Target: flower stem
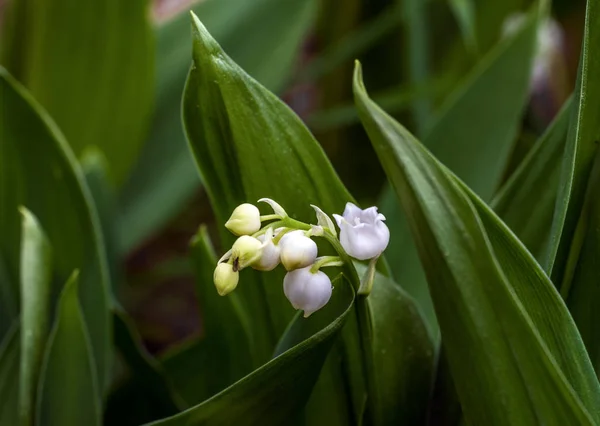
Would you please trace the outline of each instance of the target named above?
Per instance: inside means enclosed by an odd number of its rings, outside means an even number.
[[[339,256],[322,256],[324,257],[317,258],[316,262],[312,266],[310,270],[311,273],[316,273],[320,268],[324,267],[343,266],[344,263]]]

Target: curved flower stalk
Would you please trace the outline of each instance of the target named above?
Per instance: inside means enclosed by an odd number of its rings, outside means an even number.
[[[317,224],[309,224],[290,218],[281,205],[271,199],[264,198],[259,200],[272,206],[273,214],[261,216],[257,207],[246,202],[236,208],[225,225],[230,231],[239,237],[228,252],[220,259],[215,270],[214,283],[220,295],[225,295],[237,288],[240,271],[248,267],[263,271],[271,271],[281,263],[288,272],[284,278],[283,289],[285,295],[295,309],[302,310],[305,318],[325,306],[331,297],[333,289],[330,277],[321,268],[342,266],[360,295],[368,296],[372,287],[375,268],[378,259],[389,243],[390,233],[384,222],[385,218],[374,206],[364,210],[351,203],[347,204],[342,216],[333,214],[340,229],[339,239],[334,223],[329,216],[318,207],[313,205],[317,218]],[[318,248],[313,237],[326,239],[339,255],[318,257]],[[368,270],[361,283],[351,259],[370,260]]]

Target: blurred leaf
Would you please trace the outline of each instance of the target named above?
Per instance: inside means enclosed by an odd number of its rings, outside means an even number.
[[[533,13],[522,30],[513,37],[504,41],[487,54],[450,97],[442,109],[437,120],[426,134],[424,143],[440,161],[455,173],[485,200],[490,199],[499,184],[509,159],[527,98],[530,71],[537,35],[537,14]],[[395,280],[418,301],[435,335],[437,329],[433,307],[414,243],[410,239],[408,225],[392,190],[388,187],[383,196],[380,210],[386,215],[392,236],[387,253]]]
[[[496,44],[501,36],[502,28],[507,18],[512,14],[521,12],[523,7],[533,4],[530,0],[507,0],[499,1],[477,0],[469,0],[473,2],[473,8],[475,13],[476,29],[476,38],[479,51],[486,52]],[[536,4],[545,7],[546,0],[541,0]],[[459,0],[450,0],[454,2]]]
[[[63,136],[49,117],[25,89],[10,76],[4,69],[0,68],[0,116],[2,120],[0,127],[0,236],[0,252],[5,260],[10,282],[17,286],[12,293],[18,295],[20,223],[17,206],[25,205],[44,225],[44,229],[53,246],[54,279],[56,283],[53,293],[57,293],[75,268],[81,271],[79,289],[83,311],[90,336],[101,391],[106,387],[110,365],[110,352],[109,281],[103,244],[95,211],[84,179],[75,159]]]
[[[449,4],[461,30],[462,36],[467,47],[472,50],[476,50],[477,42],[475,31],[475,7],[474,0],[448,0]]]
[[[250,321],[236,291],[224,297],[219,296],[213,284],[213,274],[217,259],[205,226],[201,226],[191,242],[191,258],[196,276],[196,287],[203,320],[203,336],[168,354],[162,361],[165,369],[188,405],[198,404],[216,394],[260,365],[260,361],[252,351]]]
[[[176,414],[182,405],[182,401],[167,378],[159,362],[150,355],[146,350],[130,319],[124,311],[114,310],[114,333],[115,343],[122,357],[129,368],[129,377],[123,384],[110,394],[105,412],[104,424],[113,426],[122,425],[136,425]]]
[[[403,128],[369,99],[362,84],[361,69],[357,67],[355,78],[355,97],[362,120],[382,163],[402,202],[427,275],[452,373],[467,424],[592,424],[600,418],[600,388],[596,379],[589,374],[591,366],[577,330],[553,285],[527,251],[485,204],[443,166]]]
[[[120,230],[122,235],[121,250],[127,253],[145,240],[178,212],[200,186],[193,160],[189,155],[181,125],[181,94],[190,65],[189,50],[189,14],[183,14],[172,21],[156,29],[157,45],[157,84],[158,99],[149,140],[145,144],[132,173],[122,190],[119,197],[122,213]],[[271,90],[278,92],[282,91],[290,75],[303,39],[312,23],[317,4],[316,0],[289,0],[284,2],[277,0],[204,0],[194,7],[194,11],[233,59],[251,75]]]
[[[588,0],[587,4],[585,28],[577,81],[574,98],[574,107],[569,125],[558,193],[548,251],[543,265],[561,291],[571,286],[572,271],[567,271],[567,265],[571,255],[575,262],[584,237],[575,231],[579,222],[588,182],[600,136],[600,82],[596,77],[600,72],[600,59],[596,53],[600,47],[600,28],[597,24],[600,13],[600,0]]]
[[[206,229],[203,225],[191,241],[191,255],[196,277],[196,287],[203,320],[203,338],[206,342],[202,344],[204,354],[198,356],[202,358],[204,368],[200,371],[198,376],[187,373],[187,380],[194,383],[183,387],[194,389],[192,403],[196,404],[218,393],[237,380],[252,371],[253,367],[261,364],[256,354],[252,353],[253,346],[250,341],[250,321],[237,293],[233,292],[225,297],[219,296],[213,284],[213,274],[217,259]],[[173,368],[182,369],[189,368],[189,364],[182,364],[178,366],[173,364]],[[198,346],[194,346],[191,350],[196,351]],[[198,359],[193,359],[195,365]],[[181,354],[178,358],[183,359]]]
[[[419,0],[397,0],[396,3],[401,5],[404,9],[404,24],[406,31],[406,47],[408,66],[408,78],[411,85],[417,87],[424,84],[430,77],[430,54],[431,52],[429,40],[427,6],[426,2]],[[431,118],[432,103],[430,99],[424,97],[415,99],[412,105],[412,112],[416,127],[419,133],[421,133]]]
[[[36,217],[25,208],[21,208],[22,219],[21,248],[21,323],[20,356],[19,409],[20,425],[33,425],[36,405],[36,393],[39,376],[40,365],[42,360],[49,326],[50,316],[49,311],[52,274],[52,248]]]
[[[117,213],[116,198],[114,190],[109,178],[109,166],[103,153],[97,147],[89,147],[84,152],[81,159],[81,168],[98,214],[99,224],[105,247],[108,269],[112,286],[112,291],[115,296],[119,294],[118,288],[121,280],[121,265],[123,260],[119,255],[117,243],[118,242],[117,229]]]
[[[501,218],[535,257],[540,261],[547,248],[557,195],[560,176],[560,164],[562,160],[565,147],[566,137],[572,102],[570,98],[565,104],[545,133],[541,136],[516,170],[506,182],[493,200],[492,206],[497,215]]]
[[[430,98],[440,94],[447,89],[448,85],[446,78],[438,80],[433,80],[420,85],[413,85],[409,87],[403,86],[385,90],[373,95],[374,99],[392,113],[397,113],[407,108],[414,102],[422,98]],[[316,111],[308,117],[307,122],[310,128],[316,131],[324,131],[340,127],[347,126],[360,122],[354,105],[350,104]]]
[[[403,11],[398,3],[393,3],[372,19],[362,24],[356,29],[343,37],[338,41],[329,46],[309,63],[301,72],[298,80],[305,81],[311,81],[316,80],[338,68],[339,66],[363,53],[387,36],[400,25],[403,19]]]
[[[20,341],[19,324],[15,321],[0,343],[0,426],[13,426],[19,424],[19,393],[15,391],[19,386],[19,377]]]
[[[110,0],[75,3],[69,0],[21,0],[9,2],[12,7],[7,16],[3,49],[0,61],[33,95],[55,120],[78,157],[87,146],[98,146],[107,155],[115,181],[121,182],[127,175],[136,157],[146,132],[153,101],[154,45],[150,26],[147,0]]]
[[[327,307],[305,319],[299,314],[295,317],[282,338],[277,351],[278,355],[266,364],[207,401],[173,417],[152,423],[153,426],[178,425],[232,425],[236,424],[265,426],[286,424],[297,417],[304,406],[328,353],[346,318],[351,311],[354,298],[353,290],[349,282],[343,278],[337,280],[334,293]]]
[[[38,397],[39,401],[38,424],[62,426],[101,425],[101,400],[93,360],[93,355],[83,313],[78,300],[78,273],[76,270],[65,285],[59,300],[55,322],[49,338],[42,368]]]
[[[376,425],[411,424],[417,425],[425,423],[428,400],[431,390],[434,366],[434,345],[421,316],[413,299],[391,280],[377,272],[372,292],[366,300],[369,307],[370,319],[373,334],[372,343],[375,389],[378,394],[375,398]],[[356,264],[360,277],[366,272],[366,267]]]
[[[16,286],[12,284],[8,275],[8,271],[0,249],[0,341],[2,340],[14,321],[18,314],[19,302],[18,294],[14,293]]]

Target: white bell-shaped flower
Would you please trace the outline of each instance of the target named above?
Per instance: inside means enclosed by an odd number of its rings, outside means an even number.
[[[330,299],[332,294],[332,287],[331,280],[324,272],[318,271],[314,273],[310,271],[310,266],[288,272],[284,278],[284,291],[285,295],[295,309],[303,310],[305,318],[325,306]]]
[[[257,239],[263,244],[262,253],[260,259],[253,263],[252,268],[263,271],[272,271],[280,262],[280,246],[273,243],[273,231],[270,227],[266,233],[257,237]]]
[[[225,227],[236,236],[250,235],[260,230],[261,226],[260,211],[256,206],[248,203],[244,203],[235,208],[229,220],[225,223]]]
[[[215,286],[219,294],[219,295],[223,296],[229,293],[235,289],[239,281],[239,272],[233,270],[233,264],[225,263],[219,263],[215,269],[213,278]]]
[[[377,212],[377,207],[371,207],[363,210],[351,203],[347,203],[343,215],[333,215],[340,229],[340,242],[345,251],[351,256],[357,259],[362,260],[371,259],[380,255],[388,245],[390,236],[389,230],[386,224],[384,223],[385,217]]]
[[[305,267],[313,264],[317,256],[318,249],[316,243],[310,238],[305,235],[304,231],[298,230],[284,234],[279,243],[280,249],[280,256],[281,262],[285,268],[289,271]]]
[[[233,260],[233,267],[234,271],[241,270],[252,265],[261,258],[263,248],[263,244],[257,238],[245,235],[238,238],[234,243],[231,250],[231,256]]]

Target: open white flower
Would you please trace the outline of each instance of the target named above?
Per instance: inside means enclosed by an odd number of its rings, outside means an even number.
[[[310,272],[311,266],[288,272],[284,278],[284,291],[285,295],[295,309],[303,310],[305,318],[325,306],[331,297],[332,293],[332,288],[331,281],[325,273],[320,271],[314,273]]]
[[[257,239],[261,242],[263,247],[260,259],[253,263],[252,268],[263,271],[272,271],[280,262],[280,246],[273,243],[273,231],[270,227],[269,230],[264,234],[257,237]]]
[[[255,206],[248,203],[244,203],[235,208],[230,218],[225,224],[226,228],[232,232],[235,236],[250,235],[258,231],[261,227],[260,210]]]
[[[333,215],[340,229],[340,242],[345,251],[351,256],[360,260],[365,260],[374,258],[380,255],[385,249],[389,242],[390,234],[387,225],[383,222],[385,219],[384,215],[378,213],[377,207],[371,207],[363,210],[351,203],[347,203],[342,217],[336,214]]]
[[[281,251],[280,254],[281,262],[285,268],[289,271],[305,267],[313,264],[317,256],[318,249],[316,243],[311,239],[305,235],[304,231],[298,230],[284,234],[279,243]]]

